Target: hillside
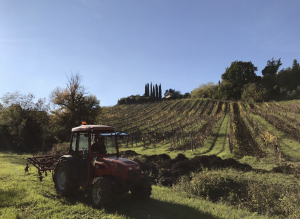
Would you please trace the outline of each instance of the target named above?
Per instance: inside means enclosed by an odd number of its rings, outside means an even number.
[[[184,151],[187,156],[204,155],[209,155],[214,154],[224,158],[233,157],[237,159],[242,159],[246,157],[259,158],[260,161],[265,160],[272,164],[276,165],[282,162],[293,161],[299,161],[300,155],[299,144],[300,102],[296,101],[276,102],[272,102],[257,104],[249,104],[238,102],[228,102],[205,99],[183,99],[150,103],[137,105],[123,105],[105,108],[105,112],[100,119],[100,123],[114,126],[117,130],[121,130],[129,134],[128,140],[122,140],[122,146],[124,149],[133,147],[148,154],[158,153],[166,150],[170,152],[171,156]]]
[[[300,174],[300,101],[267,102],[258,104],[202,99],[183,99],[136,105],[124,105],[105,108],[105,113],[100,119],[100,123],[110,125],[129,134],[128,138],[122,140],[121,146],[122,156],[129,157],[142,165],[142,169],[149,175],[153,183],[161,186],[172,187],[173,192],[179,192],[217,203],[224,203],[229,206],[236,207],[267,216],[282,218],[299,218],[300,212],[299,206],[300,202],[299,180]]]

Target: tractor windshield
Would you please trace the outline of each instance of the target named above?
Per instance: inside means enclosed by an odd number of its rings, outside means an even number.
[[[106,148],[107,154],[113,154],[117,153],[116,149],[115,140],[115,136],[106,136],[102,137],[104,138],[104,144]]]
[[[101,154],[116,154],[117,152],[116,148],[115,135],[113,135],[110,133],[104,133],[106,134],[100,133],[93,133],[92,136],[92,152],[97,152]]]

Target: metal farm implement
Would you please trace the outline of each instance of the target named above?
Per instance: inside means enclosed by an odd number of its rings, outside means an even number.
[[[29,156],[26,160],[31,164],[38,169],[38,171],[39,177],[41,182],[42,180],[42,173],[45,173],[46,177],[47,175],[47,171],[53,171],[55,167],[56,164],[58,163],[59,159],[62,155],[48,155],[48,156],[30,157]]]

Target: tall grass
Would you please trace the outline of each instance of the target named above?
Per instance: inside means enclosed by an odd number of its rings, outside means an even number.
[[[253,172],[246,173],[228,169],[224,171],[206,171],[192,175],[192,181],[186,177],[181,179],[181,181],[173,188],[177,191],[185,192],[194,197],[202,197],[216,203],[223,203],[234,206],[238,206],[238,208],[248,210],[252,212],[256,212],[261,215],[265,215],[273,217],[284,218],[300,218],[300,196],[299,181],[297,177],[271,173],[260,174]]]

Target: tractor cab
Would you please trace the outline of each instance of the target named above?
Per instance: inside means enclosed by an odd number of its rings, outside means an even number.
[[[83,125],[73,128],[72,131],[71,141],[69,150],[69,154],[62,156],[74,164],[73,167],[76,178],[82,186],[90,183],[91,179],[97,176],[114,175],[114,169],[116,169],[116,163],[122,164],[126,166],[130,164],[126,163],[127,160],[119,157],[118,139],[128,134],[121,132],[116,132],[114,128],[110,126],[100,125]],[[121,172],[123,173],[118,175],[122,178],[126,178],[127,172],[124,176],[124,171]],[[131,165],[133,164],[140,169],[139,164],[131,161]]]
[[[118,146],[116,137],[121,136],[128,135],[124,133],[115,132],[114,128],[110,126],[98,125],[83,125],[73,128],[72,131],[71,142],[69,152],[70,155],[78,156],[82,156],[87,158],[91,155],[104,156],[119,156]]]

